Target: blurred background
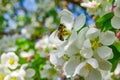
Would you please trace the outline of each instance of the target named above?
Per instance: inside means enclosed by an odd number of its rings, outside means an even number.
[[[57,29],[60,23],[60,19],[58,15],[61,10],[63,9],[67,9],[71,11],[74,15],[76,17],[80,15],[81,14],[85,14],[87,19],[86,20],[86,26],[93,25],[95,24],[92,14],[91,16],[86,12],[86,8],[81,7],[80,4],[83,1],[81,0],[0,0],[0,55],[1,55],[4,53],[11,52],[11,51],[16,53],[19,58],[19,64],[22,65],[27,63],[29,65],[28,67],[33,69],[35,70],[35,74],[32,78],[32,80],[69,80],[64,75],[60,73],[55,70],[53,65],[49,62],[49,54],[51,50],[55,48],[55,45],[51,43],[50,44],[49,38],[48,40],[50,34],[56,29]],[[117,66],[119,66],[117,69],[116,73],[114,73],[118,76],[113,75],[114,80],[120,80],[120,65]],[[76,78],[75,80],[80,80]],[[2,80],[1,77],[0,80]]]

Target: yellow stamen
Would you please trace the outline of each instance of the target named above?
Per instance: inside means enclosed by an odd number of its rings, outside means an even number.
[[[9,80],[18,80],[14,77],[10,77],[12,78]]]
[[[15,59],[11,58],[9,60],[9,64],[13,65],[15,61],[13,60]]]
[[[93,67],[89,64],[86,64],[85,68],[90,71],[92,68]]]
[[[95,50],[96,48],[100,46],[101,45],[97,42],[99,41],[94,41],[92,44],[92,49]]]
[[[0,80],[4,80],[5,74],[1,74],[0,76]]]

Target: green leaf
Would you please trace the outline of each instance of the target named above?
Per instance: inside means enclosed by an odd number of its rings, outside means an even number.
[[[19,37],[16,41],[16,45],[21,49],[23,50],[34,49],[34,44],[35,46],[34,42],[31,41],[26,39],[20,38]]]
[[[114,0],[108,0],[108,2],[112,3]]]
[[[120,53],[120,41],[118,41],[113,44],[116,48],[118,52],[119,51]]]
[[[110,13],[106,14],[100,18],[96,21],[96,26],[99,27],[99,26],[104,24],[106,21],[111,19],[114,15],[111,11]]]
[[[104,22],[103,27],[102,25],[101,31],[105,32],[107,30],[113,30],[113,28],[111,24],[111,20],[106,20],[108,21]]]
[[[109,60],[112,64],[112,67],[111,71],[114,72],[114,70],[115,70],[120,59],[120,53],[116,48],[116,47],[112,45],[113,46],[110,46],[112,49],[114,56],[113,58]]]
[[[27,60],[23,58],[19,57],[19,62],[20,64],[24,64],[27,63]]]
[[[41,80],[40,77],[40,72],[39,68],[41,68],[38,66],[45,64],[46,60],[45,58],[41,58],[39,54],[36,53],[35,58],[31,65],[33,69],[34,68],[36,72],[34,79],[37,80]]]

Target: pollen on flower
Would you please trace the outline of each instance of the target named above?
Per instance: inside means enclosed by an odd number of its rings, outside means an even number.
[[[1,74],[0,76],[0,80],[4,80],[5,74]]]
[[[9,64],[13,65],[15,61],[13,60],[15,59],[11,58],[9,60]]]
[[[9,80],[18,80],[14,77],[10,77],[12,78]]]
[[[98,41],[93,41],[92,44],[92,49],[94,50],[101,45],[100,44]]]
[[[93,67],[89,64],[86,64],[85,68],[90,71],[92,68]]]

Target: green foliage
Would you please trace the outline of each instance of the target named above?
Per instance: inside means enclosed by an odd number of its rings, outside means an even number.
[[[19,57],[19,62],[20,64],[24,64],[27,63],[27,60],[24,58]]]
[[[34,42],[31,41],[26,39],[20,38],[19,37],[16,41],[16,45],[20,46],[19,47],[19,49],[23,50],[34,49]]]
[[[113,44],[115,45],[109,46],[111,47],[114,54],[114,57],[113,58],[109,60],[112,64],[112,70],[110,71],[114,72],[115,68],[116,70],[117,65],[120,60],[120,50],[118,51],[117,47],[119,46],[115,44],[117,43]],[[120,43],[119,44],[120,46]]]
[[[100,18],[96,21],[96,26],[99,28],[101,28],[101,31],[112,30],[114,30],[111,25],[111,18],[115,15],[111,12],[107,14],[106,14]]]
[[[116,69],[117,65],[120,60],[120,41],[117,42],[116,42],[111,46],[110,47],[112,48],[114,55],[114,56],[110,61],[112,64],[112,71],[111,69],[112,72]]]
[[[3,23],[5,19],[4,18],[1,14],[0,17],[0,33],[4,28]]]
[[[40,66],[45,64],[46,60],[45,58],[41,58],[39,54],[36,53],[35,56],[34,60],[31,64],[31,67],[35,69],[36,73],[34,79],[37,80],[41,80],[40,75]]]
[[[116,41],[113,45],[114,45],[118,52],[120,52],[120,41]]]
[[[113,3],[115,1],[113,0],[108,0],[108,2]]]

